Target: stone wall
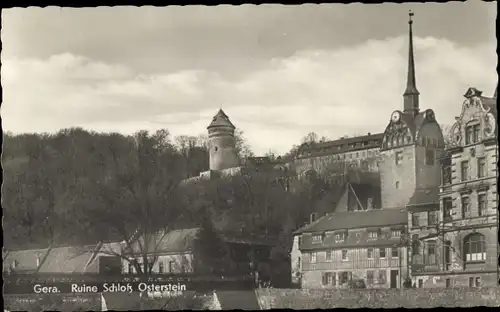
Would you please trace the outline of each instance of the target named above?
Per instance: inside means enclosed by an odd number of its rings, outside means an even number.
[[[256,291],[261,309],[281,309],[285,308],[292,309],[303,309],[346,308],[361,308],[365,307],[374,308],[422,308],[445,307],[500,306],[500,287],[494,287],[490,288],[461,288],[439,289],[413,289],[355,290],[344,290],[294,289],[257,289]]]

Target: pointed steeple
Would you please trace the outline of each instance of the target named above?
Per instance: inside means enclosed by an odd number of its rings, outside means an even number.
[[[403,96],[404,98],[404,111],[407,112],[412,111],[418,114],[419,108],[419,92],[416,87],[415,69],[415,65],[413,49],[413,42],[412,23],[413,25],[412,17],[414,13],[410,11],[409,14],[409,48],[408,65],[408,69],[407,84],[405,92]]]

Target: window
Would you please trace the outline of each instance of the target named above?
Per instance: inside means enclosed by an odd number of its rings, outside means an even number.
[[[478,194],[478,216],[480,216],[484,215],[487,209],[487,195],[483,193],[479,193],[481,194]]]
[[[172,273],[174,272],[175,268],[175,262],[173,261],[169,261],[169,272]]]
[[[469,126],[465,128],[465,143],[466,145],[474,143],[474,130],[473,126]]]
[[[486,259],[486,247],[484,237],[481,233],[475,233],[471,234],[464,239],[464,248],[465,258],[466,262],[485,261]]]
[[[398,258],[399,256],[399,251],[397,247],[392,247],[391,250],[391,257],[394,258]]]
[[[36,259],[36,266],[39,267],[40,265],[40,258],[37,254]]]
[[[368,239],[377,239],[378,237],[378,231],[372,230],[373,231],[369,231],[368,234]]]
[[[462,161],[461,164],[461,177],[462,181],[466,181],[469,180],[469,162],[467,161]]]
[[[447,278],[446,281],[446,288],[451,288],[451,279]]]
[[[478,178],[482,178],[486,176],[486,161],[485,157],[480,157],[482,158],[478,158],[477,163],[478,161]]]
[[[369,259],[373,259],[373,248],[368,248],[367,251],[367,258]]]
[[[133,272],[134,274],[134,266],[132,262],[130,260],[128,263],[128,273],[132,274]]]
[[[475,277],[475,287],[480,287],[481,285],[481,277]]]
[[[417,213],[413,213],[412,216],[412,226],[415,227],[421,226],[419,224],[419,214]]]
[[[470,200],[469,196],[462,196],[461,200],[462,212],[462,218],[465,218],[470,217]]]
[[[347,235],[346,236],[346,232],[339,232],[335,234],[335,241],[337,242],[341,242],[345,240]]]
[[[477,124],[473,126],[473,143],[475,143],[479,142],[480,125],[478,124]]]
[[[435,265],[436,263],[436,243],[433,241],[429,241],[427,244],[427,249],[428,255],[426,264],[431,265]]]
[[[313,243],[320,243],[322,242],[322,238],[323,238],[321,234],[317,234],[319,235],[313,235],[312,240]]]
[[[379,248],[379,257],[381,258],[385,258],[386,256],[386,249],[384,248]]]
[[[302,239],[302,238],[300,235],[298,238],[298,246],[300,247]]]
[[[423,288],[423,279],[418,279],[418,288]]]
[[[481,278],[479,277],[470,277],[469,280],[469,287],[480,287],[481,285]]]
[[[415,255],[419,255],[420,253],[420,242],[418,234],[413,234],[411,240],[412,248],[412,253]]]
[[[401,230],[397,229],[393,229],[392,231],[391,229],[391,235],[393,238],[400,237],[401,235]]]
[[[400,182],[398,181],[396,181],[395,186],[396,189],[399,189],[400,187]]]
[[[368,285],[372,285],[373,284],[374,276],[374,271],[369,270],[368,272],[367,270],[367,283]]]
[[[339,285],[341,285],[347,283],[349,278],[349,272],[341,272],[339,276]]]
[[[436,225],[438,220],[437,221],[438,214],[437,216],[437,211],[429,211],[428,214],[428,224],[429,226]]]
[[[451,178],[451,166],[444,166],[442,169],[442,181],[443,185],[447,185],[451,184],[452,179]]]
[[[332,285],[336,285],[337,279],[337,274],[338,273],[334,272],[332,274]]]
[[[311,263],[316,263],[317,259],[317,253],[315,252],[313,252],[309,255],[311,255],[310,260]]]
[[[326,261],[332,261],[332,257],[333,251],[326,251]]]
[[[345,249],[341,251],[342,255],[342,261],[347,261],[348,259],[348,250],[345,250]]]
[[[450,198],[444,198],[443,201],[443,217],[445,222],[453,220],[452,219],[452,199]]]
[[[164,273],[164,263],[163,261],[159,261],[159,273]]]
[[[297,262],[297,268],[300,269],[301,267],[301,257],[298,257]]]
[[[426,149],[426,165],[430,166],[434,165],[435,161],[435,155],[434,150],[430,149]]]
[[[332,276],[331,272],[325,272],[327,273],[323,273],[322,278],[322,283],[323,285],[327,285],[332,283]]]
[[[369,210],[373,209],[373,199],[374,198],[371,197],[367,198],[367,202],[366,209]]]
[[[402,164],[403,158],[403,153],[401,152],[396,152],[395,157],[395,161],[396,165],[398,165]]]
[[[386,270],[379,270],[379,274],[378,279],[379,284],[386,284],[386,277],[387,273]]]
[[[359,158],[359,152],[356,152],[356,158]]]

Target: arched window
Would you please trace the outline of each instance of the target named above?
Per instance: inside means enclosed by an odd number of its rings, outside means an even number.
[[[464,248],[465,260],[466,262],[485,261],[486,259],[486,246],[485,242],[484,235],[477,233],[473,233],[464,238]]]

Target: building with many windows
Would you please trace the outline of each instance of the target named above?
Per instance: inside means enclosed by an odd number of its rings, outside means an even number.
[[[442,184],[439,190],[440,211],[438,215],[429,215],[425,221],[414,216],[411,227],[428,226],[427,230],[421,232],[413,238],[412,277],[418,287],[447,287],[460,286],[479,287],[485,285],[496,285],[499,279],[498,268],[499,247],[498,238],[498,205],[497,182],[497,165],[498,161],[496,91],[494,97],[483,97],[482,92],[474,88],[470,88],[466,91],[461,113],[451,130],[451,145],[446,154],[441,160],[442,168]]]

